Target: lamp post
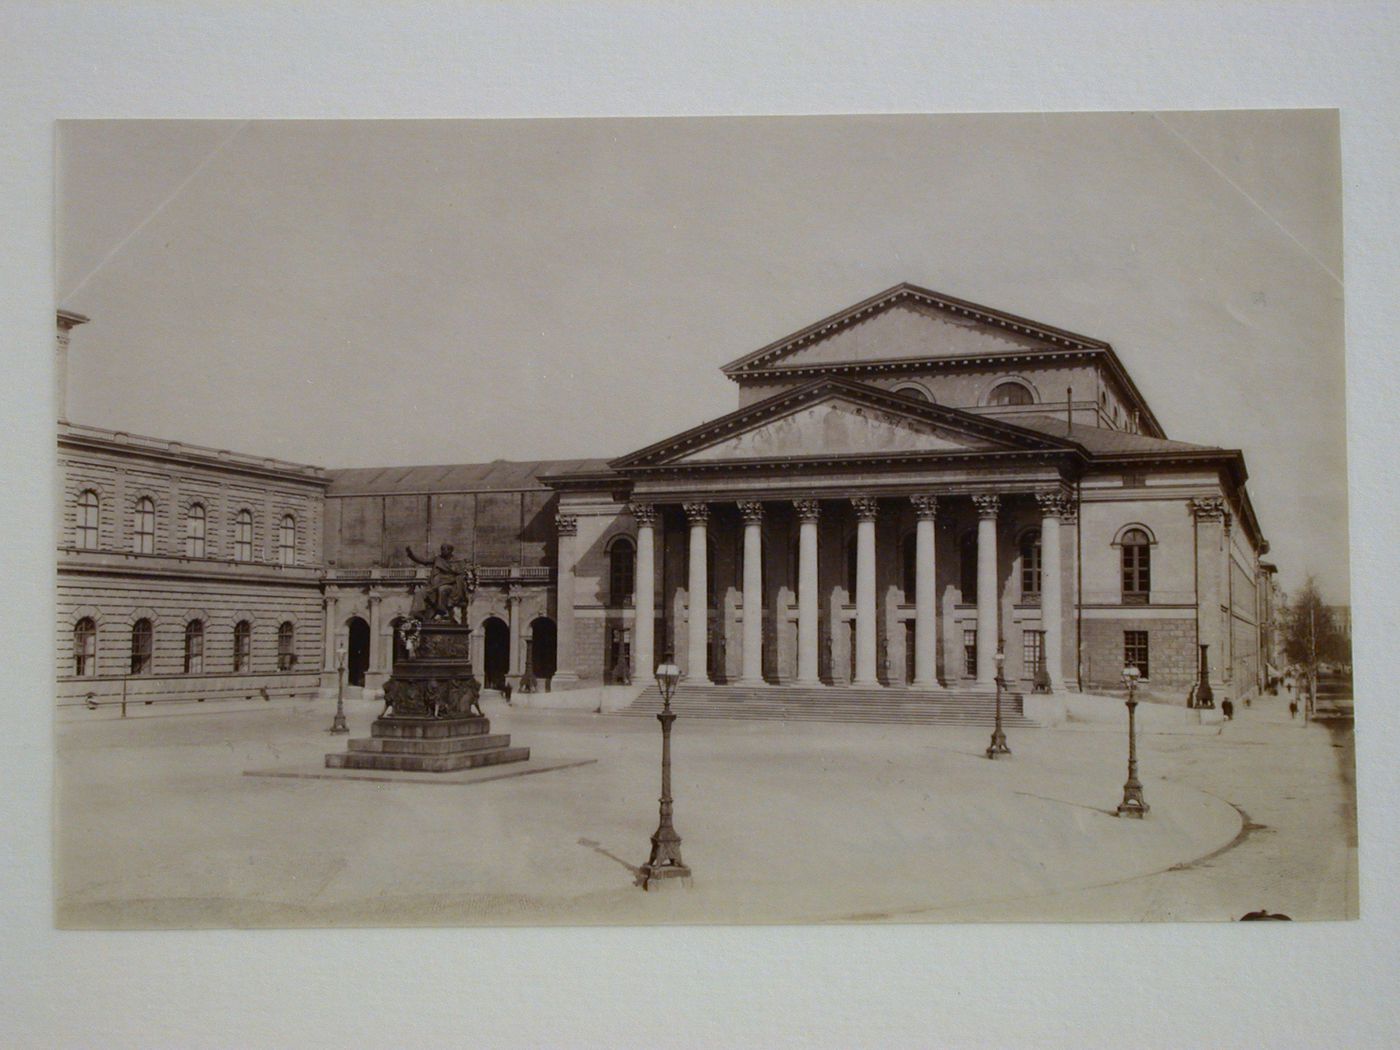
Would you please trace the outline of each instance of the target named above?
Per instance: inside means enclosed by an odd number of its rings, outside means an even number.
[[[651,837],[652,847],[649,859],[641,868],[641,887],[647,891],[653,881],[670,878],[689,878],[692,873],[682,860],[680,849],[681,840],[672,823],[672,806],[670,775],[670,730],[677,716],[670,708],[670,701],[681,675],[679,667],[674,664],[670,650],[665,655],[663,663],[656,668],[655,676],[663,699],[663,711],[657,715],[662,729],[662,769],[659,826]]]
[[[348,733],[349,729],[346,721],[343,704],[344,682],[346,655],[346,650],[343,643],[336,648],[336,663],[338,679],[337,707],[333,722],[329,732],[333,734]]]
[[[1138,778],[1135,745],[1135,709],[1137,705],[1135,691],[1141,673],[1138,668],[1131,664],[1124,667],[1122,677],[1127,689],[1128,729],[1128,776],[1123,789],[1123,799],[1116,811],[1117,816],[1141,819],[1150,809],[1143,798],[1142,786]]]
[[[1002,726],[1002,712],[1001,701],[1004,682],[1004,673],[1005,656],[1000,642],[995,656],[996,674],[995,679],[996,697],[994,730],[985,756],[994,760],[999,754],[1011,755]]]

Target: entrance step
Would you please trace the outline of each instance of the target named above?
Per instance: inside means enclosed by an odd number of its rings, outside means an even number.
[[[869,688],[774,686],[706,686],[680,685],[672,697],[671,708],[681,717],[898,724],[930,724],[990,726],[995,722],[995,692],[982,689],[923,691],[904,688]],[[1023,693],[1006,691],[1002,695],[1002,721],[1005,726],[1029,728],[1040,724],[1024,716]],[[663,709],[659,688],[651,685],[633,703],[618,713],[624,716],[653,716]]]

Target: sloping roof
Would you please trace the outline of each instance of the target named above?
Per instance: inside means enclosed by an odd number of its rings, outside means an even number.
[[[1009,414],[997,417],[1009,423],[1076,442],[1092,454],[1155,452],[1226,451],[1216,446],[1206,446],[1075,423],[1068,430],[1064,417],[1043,415]]]
[[[327,491],[327,497],[354,495],[438,492],[473,492],[539,489],[549,491],[539,480],[540,476],[603,471],[607,470],[607,459],[570,459],[565,460],[509,461],[503,460],[474,464],[380,467],[327,470],[331,483]]]

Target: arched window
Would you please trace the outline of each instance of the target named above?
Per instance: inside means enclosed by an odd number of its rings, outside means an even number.
[[[635,549],[630,539],[626,537],[616,537],[609,548],[609,589],[608,594],[609,604],[615,607],[632,604],[635,588]]]
[[[706,578],[706,586],[707,604],[712,607],[717,604],[716,573],[717,555],[717,547],[713,537],[707,537]]]
[[[970,530],[961,537],[959,544],[959,565],[961,600],[965,605],[977,602],[978,582],[977,562],[978,558],[978,538],[975,530]]]
[[[234,555],[234,560],[242,562],[251,561],[253,554],[253,519],[252,512],[246,508],[239,511],[236,520]]]
[[[857,590],[858,574],[858,537],[854,534],[847,539],[845,550],[845,579],[846,589],[852,601]]]
[[[1030,390],[1020,383],[1011,381],[999,383],[992,391],[987,401],[989,405],[1003,406],[1034,404],[1034,399]]]
[[[134,519],[134,552],[140,554],[154,554],[155,538],[155,503],[150,497],[141,497],[136,504]]]
[[[801,553],[800,533],[792,535],[788,548],[788,585],[795,594],[798,590],[800,581]]]
[[[921,387],[916,385],[905,385],[895,389],[895,393],[910,397],[929,403],[934,401],[927,391]]]
[[[98,533],[100,502],[96,491],[89,489],[83,491],[79,496],[76,510],[75,533],[76,545],[79,549],[92,550],[97,549],[99,540]]]
[[[237,623],[234,628],[233,637],[234,646],[233,651],[233,672],[248,672],[251,668],[252,624],[245,620]]]
[[[153,626],[151,620],[144,618],[137,620],[132,626],[130,664],[130,673],[134,675],[150,674],[152,670],[153,656]]]
[[[205,507],[197,502],[190,505],[186,515],[186,556],[193,558],[204,558],[206,554],[206,532],[207,516]]]
[[[1122,588],[1124,604],[1148,604],[1150,591],[1150,538],[1144,530],[1132,527],[1124,533],[1121,539],[1122,555]]]
[[[204,624],[198,620],[191,620],[186,624],[184,640],[184,672],[188,674],[196,674],[203,673],[204,651]]]
[[[292,670],[296,661],[295,646],[295,629],[292,622],[288,621],[280,624],[278,631],[278,670],[283,672]],[[397,631],[395,637],[397,641]]]
[[[1041,595],[1041,570],[1042,554],[1041,535],[1039,529],[1032,529],[1023,534],[1020,544],[1021,572],[1021,593],[1022,601],[1028,603],[1039,603]]]
[[[78,620],[73,629],[74,674],[78,676],[90,676],[96,674],[96,623],[91,617],[85,617]]]
[[[910,533],[904,539],[902,545],[902,579],[904,594],[904,599],[906,603],[914,601],[917,583],[917,537],[915,533]]]
[[[296,522],[294,516],[287,514],[282,517],[279,528],[279,564],[286,566],[294,565],[296,557]]]

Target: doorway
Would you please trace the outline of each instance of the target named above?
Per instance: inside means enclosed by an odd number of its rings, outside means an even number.
[[[557,637],[555,621],[547,617],[539,617],[530,624],[531,640],[528,652],[529,667],[533,675],[541,681],[547,681],[555,674]]]
[[[346,621],[348,636],[348,649],[346,675],[347,684],[351,686],[363,687],[365,683],[365,676],[370,663],[371,632],[368,624],[362,617],[354,616]]]
[[[483,681],[486,688],[502,689],[505,683],[510,661],[510,632],[507,624],[499,618],[492,616],[485,620],[483,626]]]

